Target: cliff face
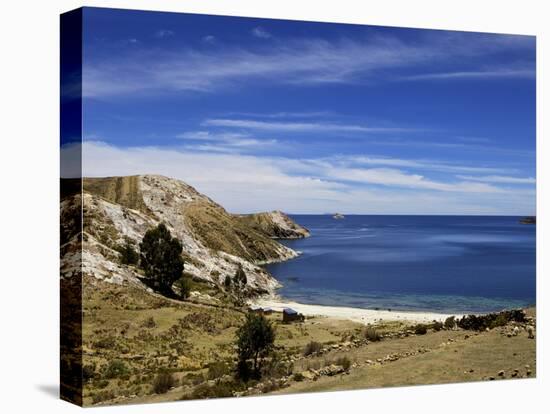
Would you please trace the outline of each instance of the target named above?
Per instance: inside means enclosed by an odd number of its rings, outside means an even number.
[[[302,228],[283,215],[275,214],[269,222],[278,224],[267,229],[252,220],[227,213],[221,206],[183,182],[161,176],[144,175],[127,177],[85,178],[83,185],[84,193],[82,201],[83,219],[82,258],[82,273],[113,283],[125,282],[140,284],[138,276],[132,268],[121,264],[117,248],[130,239],[137,247],[147,230],[164,221],[172,234],[182,241],[185,264],[185,272],[197,278],[221,284],[227,275],[234,276],[239,263],[246,272],[249,286],[259,292],[273,292],[280,284],[258,265],[268,262],[287,260],[297,256],[296,252],[282,245],[272,238],[303,232]],[[68,211],[78,203],[78,196],[63,200],[64,208]],[[70,251],[71,242],[67,241],[66,251]],[[72,270],[68,268],[64,276],[70,276]],[[78,264],[78,254],[73,261]]]
[[[290,219],[287,215],[280,211],[273,211],[254,214],[238,216],[241,221],[246,224],[269,237],[275,239],[297,239],[311,236],[309,230]]]

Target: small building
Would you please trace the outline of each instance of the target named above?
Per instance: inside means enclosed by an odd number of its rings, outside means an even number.
[[[273,313],[273,309],[269,307],[265,307],[267,308],[263,308],[263,314],[266,315],[271,315]]]
[[[304,320],[304,316],[296,311],[296,310],[289,308],[284,308],[283,311],[283,322],[286,323],[297,321],[299,322]]]

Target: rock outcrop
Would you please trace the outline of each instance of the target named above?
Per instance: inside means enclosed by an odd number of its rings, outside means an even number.
[[[82,206],[83,217],[82,232],[82,250],[75,248],[80,236],[67,232],[62,252],[67,254],[63,262],[67,264],[62,270],[62,277],[68,277],[77,273],[81,255],[82,259],[81,272],[115,284],[126,282],[139,284],[139,277],[135,269],[120,263],[118,248],[128,241],[138,246],[146,231],[162,222],[169,228],[170,232],[182,242],[185,262],[185,272],[199,279],[221,284],[227,275],[233,276],[240,263],[246,273],[249,288],[260,293],[272,293],[280,284],[260,266],[266,263],[286,260],[296,257],[297,253],[277,242],[267,230],[253,225],[246,219],[229,213],[219,205],[184,182],[157,175],[145,175],[126,177],[88,178],[83,179],[83,195],[71,195],[62,200],[62,214],[69,215]],[[291,221],[287,216],[275,214],[273,221],[290,236],[289,228],[297,233],[307,231]]]
[[[310,236],[309,230],[293,221],[293,220],[284,213],[280,211],[274,211],[270,212],[265,212],[247,215],[243,215],[237,216],[241,221],[258,231],[273,239],[296,239],[305,238]]]

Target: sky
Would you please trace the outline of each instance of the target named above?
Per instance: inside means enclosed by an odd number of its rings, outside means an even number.
[[[85,176],[160,174],[185,181],[235,213],[275,210],[298,214],[341,212],[345,214],[454,214],[535,215],[535,37],[215,16],[84,8],[82,88],[83,126],[83,172]]]

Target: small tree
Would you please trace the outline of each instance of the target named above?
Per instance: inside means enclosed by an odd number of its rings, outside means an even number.
[[[246,286],[247,282],[247,277],[241,264],[239,262],[233,281],[234,285],[240,289],[242,289]]]
[[[275,337],[275,332],[271,323],[264,316],[253,313],[248,313],[244,324],[237,330],[236,337],[236,342],[238,350],[238,355],[237,376],[241,379],[245,381],[252,377],[260,379],[261,371],[262,360],[271,354],[273,349]],[[252,361],[252,366],[249,365]]]
[[[172,293],[171,287],[173,283],[181,277],[184,267],[184,263],[181,255],[183,247],[177,238],[173,238],[165,225],[162,223],[155,228],[147,231],[140,245],[141,255],[140,259],[141,266],[145,272],[145,276],[151,280],[155,288],[165,293]]]
[[[224,286],[226,290],[230,290],[231,288],[232,281],[230,276],[228,275],[226,275],[224,282]]]
[[[191,278],[187,276],[183,276],[175,282],[175,286],[179,291],[179,296],[181,300],[188,298],[191,290],[192,285],[191,282]]]

